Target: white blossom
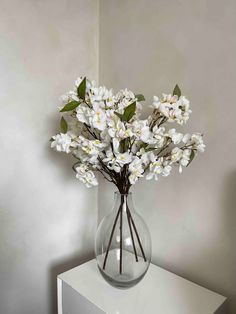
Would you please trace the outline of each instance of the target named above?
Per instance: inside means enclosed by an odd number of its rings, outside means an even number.
[[[194,149],[200,152],[204,152],[205,150],[206,145],[204,143],[202,134],[198,133],[193,133],[195,134],[185,134],[183,138],[183,142],[187,145],[186,146],[192,149]]]
[[[179,164],[179,172],[182,173],[182,166],[185,167],[189,164],[190,161],[191,149],[181,149],[177,147],[176,147],[172,150],[171,157],[171,161]]]
[[[161,103],[159,97],[155,96],[153,98],[153,105],[152,103],[153,108],[158,109]]]
[[[130,137],[133,135],[132,130],[129,124],[125,125],[117,116],[114,116],[109,122],[109,127],[108,131],[109,135],[113,138],[123,139],[129,137]]]
[[[146,152],[144,148],[141,148],[139,152],[136,153],[138,154],[136,155],[141,156],[142,163],[146,166],[150,164],[150,162],[154,162],[156,158],[154,153],[152,151],[148,151]]]
[[[117,103],[118,102],[120,107],[118,108],[122,109],[126,107],[135,100],[135,94],[131,91],[127,89],[123,89],[125,90],[121,90],[115,95],[115,99]]]
[[[63,105],[67,104],[68,102],[75,101],[79,101],[79,99],[76,91],[70,91],[66,94],[61,96],[60,99]]]
[[[121,167],[113,153],[111,149],[110,149],[106,151],[106,156],[103,160],[104,163],[107,164],[108,168],[111,170],[113,170],[118,173],[121,171]]]
[[[98,185],[98,182],[95,176],[93,171],[89,170],[87,165],[85,164],[81,164],[75,168],[76,172],[76,178],[78,179],[88,187],[89,188]]]
[[[91,125],[95,128],[101,131],[103,131],[106,127],[106,113],[105,115],[104,110],[97,105],[94,105],[93,108],[91,121]]]
[[[154,178],[155,180],[159,180],[158,179],[160,175],[165,177],[169,175],[172,168],[169,162],[162,157],[160,157],[155,161],[150,164],[149,168],[149,172],[146,177],[147,180],[150,180]]]
[[[172,150],[171,155],[171,161],[173,162],[177,162],[181,159],[183,151],[178,147],[176,147]]]
[[[152,144],[154,144],[156,148],[160,148],[163,147],[166,139],[164,132],[165,132],[165,128],[163,127],[159,127],[156,125],[155,125],[152,131],[153,133],[153,139],[149,142]]]
[[[183,139],[183,135],[182,133],[176,132],[177,131],[173,128],[174,129],[170,129],[167,133],[167,136],[171,139],[174,144],[179,144],[182,140]]]
[[[72,140],[70,135],[66,133],[66,134],[61,133],[52,137],[53,141],[51,143],[51,148],[53,148],[59,152],[71,153],[70,152],[70,147],[72,143]]]
[[[162,94],[162,98],[160,99],[156,96],[154,96],[153,104],[152,106],[159,111],[159,113],[168,119],[168,122],[176,122],[181,125],[185,123],[186,123],[189,118],[189,114],[191,113],[190,106],[188,99],[184,96],[179,97],[175,95],[167,94]]]
[[[86,123],[88,125],[92,124],[91,123],[92,115],[93,115],[92,111],[87,105],[83,104],[82,104],[78,106],[76,110],[76,116],[79,122],[80,121],[82,123]]]
[[[132,185],[136,183],[139,178],[143,176],[144,170],[141,159],[137,157],[135,157],[131,163],[129,165],[129,172],[130,172],[129,176],[129,180]]]
[[[132,124],[132,131],[134,135],[137,139],[142,141],[145,143],[149,143],[149,142],[151,139],[151,134],[150,129],[148,125],[148,120],[134,120]]]
[[[193,143],[193,149],[194,147],[197,151],[201,152],[204,152],[205,150],[206,145],[204,144],[202,135],[200,133],[196,133],[191,136],[191,139]]]
[[[113,102],[113,97],[112,90],[108,90],[106,87],[102,86],[100,87],[94,87],[91,89],[91,93],[90,97],[91,103],[97,102],[101,104],[104,108],[109,102],[109,107],[112,106]]]
[[[132,158],[131,154],[130,154],[127,152],[123,153],[118,153],[116,156],[116,161],[122,166],[131,162]]]

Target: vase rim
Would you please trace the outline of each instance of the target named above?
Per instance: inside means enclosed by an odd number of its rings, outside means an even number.
[[[132,195],[132,192],[124,193],[120,193],[119,191],[115,191],[114,194],[117,195],[121,195],[125,196]]]

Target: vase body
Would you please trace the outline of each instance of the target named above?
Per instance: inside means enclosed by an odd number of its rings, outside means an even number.
[[[129,288],[135,285],[143,278],[147,271],[150,264],[151,256],[151,239],[149,231],[145,223],[139,214],[135,210],[133,205],[132,194],[121,194],[116,191],[113,209],[107,216],[105,216],[99,225],[96,235],[95,244],[95,253],[98,267],[105,280],[112,285],[118,288]]]

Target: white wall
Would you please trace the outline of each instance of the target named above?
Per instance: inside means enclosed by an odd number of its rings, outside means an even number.
[[[134,188],[136,202],[151,231],[153,243],[153,262],[211,289],[228,296],[230,300],[230,313],[236,313],[236,248],[235,244],[236,234],[236,195],[235,191],[236,181],[236,126],[235,122],[236,108],[235,102],[236,58],[236,2],[232,0],[221,1],[209,0],[190,1],[142,0],[101,0],[100,9],[100,83],[116,89],[128,87],[136,92],[143,93],[149,101],[153,95],[172,91],[176,81],[181,86],[183,91],[192,101],[193,114],[186,129],[204,132],[207,149],[204,155],[199,156],[182,175],[175,173],[157,183],[143,181]],[[113,188],[104,184],[99,187],[99,198],[100,218],[108,210]]]
[[[57,109],[59,96],[70,89],[77,75],[86,75],[96,79],[98,72],[98,4],[96,0],[62,0],[56,1],[0,0],[0,141],[1,145],[0,164],[0,314],[55,314],[56,275],[82,262],[93,254],[93,245],[97,216],[97,189],[88,190],[77,181],[71,168],[72,160],[51,150],[49,142],[50,137],[58,131],[59,115]]]

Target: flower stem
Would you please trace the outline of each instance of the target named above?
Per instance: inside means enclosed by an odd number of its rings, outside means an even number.
[[[131,222],[133,226],[137,239],[142,253],[145,263],[146,262],[146,258],[141,242],[139,235],[137,230],[133,219],[129,209],[127,205],[127,210],[130,217]]]
[[[130,231],[131,239],[132,239],[132,243],[135,255],[135,259],[137,263],[138,262],[138,258],[136,249],[134,240],[132,228],[129,214],[128,210],[126,212],[127,214],[127,218]]]
[[[121,202],[122,206],[121,204],[120,217],[120,260],[119,271],[121,275],[122,273],[122,250],[123,234],[123,213],[122,209],[124,202],[124,196],[121,196]]]
[[[122,209],[123,204],[121,202],[121,204],[117,213],[112,229],[108,245],[106,252],[104,261],[103,266],[104,271],[105,269],[107,260],[109,251],[110,249],[111,244],[113,236],[115,229],[118,219],[120,212]]]

